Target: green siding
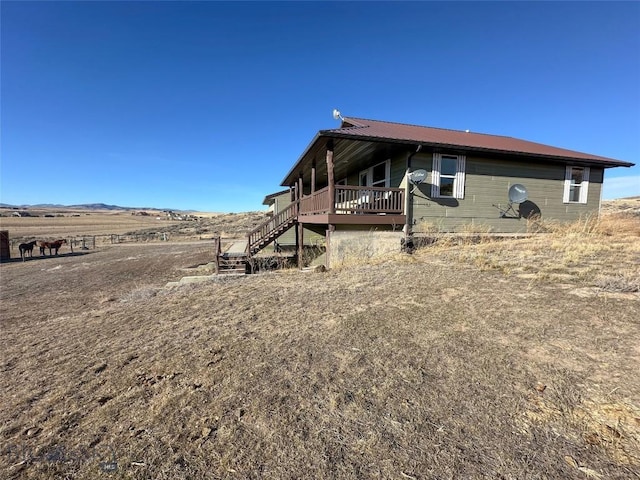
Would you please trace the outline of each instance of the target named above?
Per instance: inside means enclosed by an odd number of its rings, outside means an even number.
[[[501,212],[494,204],[504,209],[508,206],[508,191],[510,186],[516,183],[524,184],[528,191],[528,202],[521,207],[538,209],[543,220],[553,220],[570,221],[598,212],[599,208],[603,174],[602,168],[591,168],[587,204],[563,203],[565,165],[559,164],[530,163],[473,157],[467,157],[466,162],[465,195],[463,199],[430,199],[432,159],[432,154],[420,154],[413,157],[412,169],[426,169],[429,173],[426,182],[415,190],[412,203],[413,209],[414,231],[418,233],[427,227],[422,223],[436,225],[444,231],[454,231],[465,225],[469,224],[487,227],[496,232],[521,232],[526,230],[528,221],[523,218],[501,218]],[[517,212],[519,205],[513,205]]]
[[[391,159],[390,174],[390,188],[398,188],[403,180],[406,172],[406,155],[398,155]]]

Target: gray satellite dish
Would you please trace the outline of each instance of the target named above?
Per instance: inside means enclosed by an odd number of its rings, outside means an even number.
[[[526,201],[528,197],[528,193],[526,187],[521,184],[514,184],[509,188],[508,193],[508,203],[506,208],[494,204],[493,206],[497,208],[501,213],[501,218],[520,218],[520,213],[516,212],[512,204],[520,204]]]
[[[418,185],[422,183],[426,179],[427,175],[427,171],[423,169],[419,169],[409,173],[408,178],[411,183],[415,185]]]
[[[409,193],[413,194],[416,188],[426,179],[427,175],[427,171],[423,169],[419,169],[409,173],[408,176],[408,181],[415,186]]]
[[[525,202],[528,197],[528,193],[526,187],[521,184],[514,184],[509,188],[508,195],[510,203],[515,203],[519,204]]]
[[[338,109],[334,109],[333,112],[333,118],[336,120],[344,120],[342,116],[340,111]]]

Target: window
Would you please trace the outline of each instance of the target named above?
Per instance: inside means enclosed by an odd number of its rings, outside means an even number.
[[[385,187],[389,187],[390,181],[390,160],[386,160],[386,161],[379,163],[368,169],[360,172],[359,181],[359,186]]]
[[[586,204],[587,202],[589,177],[589,167],[583,167],[567,166],[566,170],[564,186],[563,203],[577,203]]]
[[[465,180],[465,169],[466,157],[463,155],[452,155],[435,153],[433,158],[432,181],[432,189],[431,196],[437,198],[453,198],[460,199],[464,198]]]

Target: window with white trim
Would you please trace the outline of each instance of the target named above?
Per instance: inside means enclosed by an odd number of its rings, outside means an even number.
[[[590,167],[585,167],[567,166],[566,169],[564,186],[563,199],[563,203],[576,203],[587,204],[588,190]]]
[[[463,155],[455,155],[434,153],[433,157],[432,180],[432,187],[431,196],[435,198],[453,198],[460,199],[464,198],[465,180],[465,171],[466,157]]]
[[[390,159],[387,160],[375,165],[366,170],[360,171],[359,180],[359,186],[384,187],[390,187]]]

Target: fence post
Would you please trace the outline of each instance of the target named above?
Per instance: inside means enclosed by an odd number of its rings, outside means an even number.
[[[221,251],[221,237],[217,237],[215,240],[215,244],[214,248],[215,254],[214,262],[215,268],[215,274],[217,275],[219,272],[219,258]]]

